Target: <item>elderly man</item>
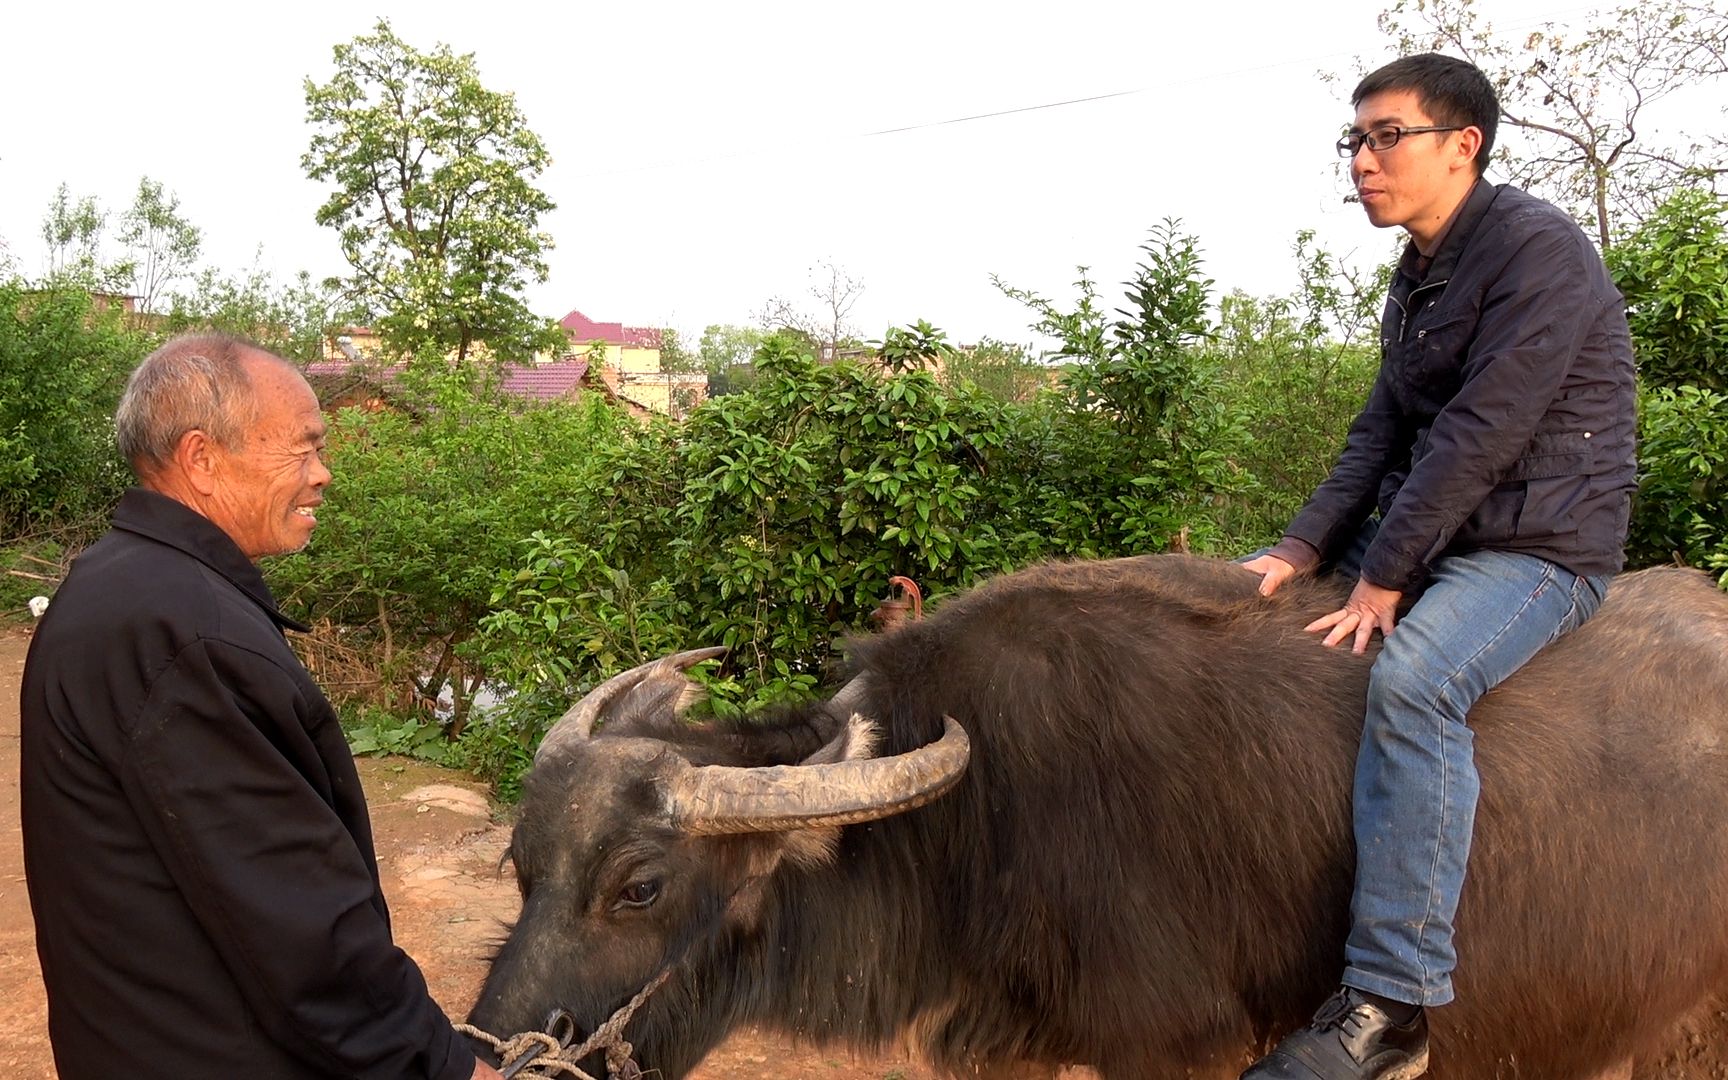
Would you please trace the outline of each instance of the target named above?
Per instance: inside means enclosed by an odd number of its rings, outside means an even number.
[[[1247,562],[1268,595],[1291,577],[1330,562],[1356,583],[1343,607],[1308,626],[1330,647],[1347,641],[1363,653],[1376,631],[1386,636],[1371,671],[1353,795],[1357,868],[1341,988],[1305,1026],[1244,1074],[1245,1080],[1408,1080],[1425,1072],[1429,1055],[1425,1009],[1453,999],[1453,922],[1465,877],[1479,789],[1466,715],[1472,704],[1545,646],[1592,616],[1622,560],[1635,472],[1634,366],[1622,299],[1588,238],[1564,212],[1517,189],[1483,179],[1500,110],[1484,73],[1462,60],[1425,53],[1395,61],[1365,77],[1354,91],[1355,121],[1338,145],[1372,225],[1403,228],[1409,236],[1382,318],[1380,373],[1336,466],[1270,553]]]
[[[305,630],[280,612],[253,561],[306,545],[330,474],[323,461],[325,427],[315,396],[292,365],[245,342],[219,335],[175,338],[143,361],[131,377],[116,415],[117,443],[140,483],[120,500],[110,532],[79,557],[36,632],[22,682],[22,810],[25,856],[56,1064],[62,1080],[144,1076],[465,1080],[497,1076],[452,1029],[413,962],[393,944],[363,797],[336,715],[284,640],[283,627]]]

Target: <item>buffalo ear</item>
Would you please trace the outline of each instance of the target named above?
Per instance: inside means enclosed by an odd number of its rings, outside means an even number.
[[[879,733],[875,723],[854,712],[833,739],[801,762],[802,765],[836,764],[845,761],[873,758],[879,741]]]
[[[879,741],[879,731],[873,722],[858,714],[853,714],[834,739],[800,763],[808,766],[874,758]],[[832,863],[841,830],[839,826],[820,826],[776,834],[780,844],[779,856],[803,868],[812,869]]]
[[[662,737],[677,730],[682,715],[706,695],[700,684],[678,673],[644,679],[608,705],[601,715],[599,735],[618,735],[634,737]]]
[[[750,926],[759,914],[760,885],[786,861],[802,869],[817,869],[832,863],[841,829],[837,824],[746,835],[739,838],[748,854],[746,876],[758,884],[753,888],[742,890],[730,910],[731,918]],[[802,761],[801,765],[825,765],[869,758],[875,755],[879,733],[874,723],[855,713],[832,740]]]

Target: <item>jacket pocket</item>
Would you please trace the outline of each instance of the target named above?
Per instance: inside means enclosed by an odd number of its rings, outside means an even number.
[[[1417,411],[1431,414],[1456,394],[1462,383],[1463,360],[1478,320],[1473,312],[1443,318],[1431,325],[1412,327],[1404,341],[1397,346],[1404,380]]]
[[[1538,433],[1523,454],[1513,465],[1506,475],[1505,480],[1537,480],[1587,475],[1591,472],[1592,457],[1591,434],[1577,431],[1550,433]]]
[[[1584,475],[1536,476],[1525,483],[1526,497],[1517,522],[1515,537],[1522,539],[1537,539],[1573,534],[1578,530],[1579,507],[1587,500],[1590,489],[1590,478]]]

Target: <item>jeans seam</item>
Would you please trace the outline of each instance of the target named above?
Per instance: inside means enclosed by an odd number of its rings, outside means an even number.
[[[1428,876],[1429,888],[1423,917],[1417,928],[1416,945],[1416,961],[1421,974],[1423,999],[1428,997],[1430,980],[1426,946],[1427,930],[1438,899],[1436,883],[1439,863],[1443,846],[1439,838],[1445,834],[1450,812],[1449,793],[1451,779],[1446,751],[1449,720],[1440,716],[1440,817],[1438,835],[1434,838],[1433,853]],[[1439,687],[1435,705],[1444,697],[1464,667],[1472,663],[1503,636],[1554,581],[1554,566],[1548,563],[1543,569],[1540,579],[1514,614],[1504,621],[1503,626],[1463,663],[1456,665]]]

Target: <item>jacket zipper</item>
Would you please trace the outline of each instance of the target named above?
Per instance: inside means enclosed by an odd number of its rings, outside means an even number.
[[[1411,307],[1418,306],[1412,303],[1408,308],[1404,302],[1399,301],[1395,294],[1389,293],[1389,298],[1400,310],[1399,342],[1403,344],[1406,340]],[[1450,279],[1443,279],[1433,282],[1425,282],[1412,290],[1406,299],[1413,301],[1422,292],[1429,289],[1439,288],[1447,284]],[[1425,336],[1426,330],[1417,332],[1419,342]]]

